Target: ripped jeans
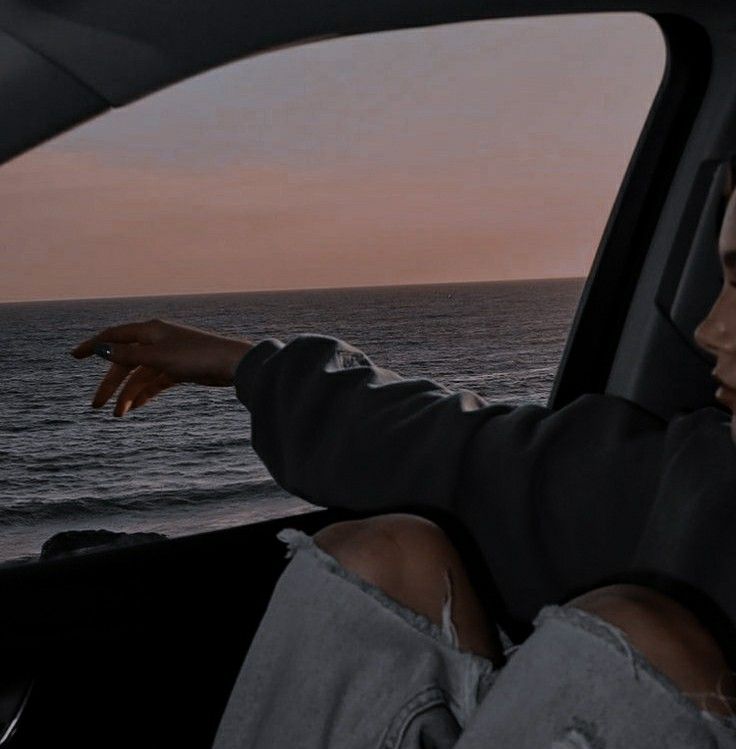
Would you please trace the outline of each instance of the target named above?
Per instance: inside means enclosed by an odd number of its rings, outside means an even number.
[[[451,617],[452,592],[449,586],[440,627],[426,617],[407,608],[344,567],[302,531],[287,527],[276,535],[288,545],[287,558],[291,559],[278,581],[235,684],[217,733],[213,749],[526,749],[736,749],[736,719],[703,711],[630,645],[621,630],[591,614],[571,606],[545,606],[535,618],[533,634],[517,647],[500,631],[508,661],[498,670],[484,657],[460,650]]]

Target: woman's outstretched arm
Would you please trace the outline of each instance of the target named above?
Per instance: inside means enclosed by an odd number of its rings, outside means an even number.
[[[374,365],[364,353],[334,337],[300,335],[285,344],[272,338],[254,344],[246,339],[229,339],[159,321],[109,329],[79,346],[74,355],[89,356],[99,344],[109,343],[112,366],[94,401],[100,407],[122,385],[116,404],[116,414],[141,405],[164,388],[184,381],[233,386],[252,417],[252,445],[277,482],[289,491],[317,505],[378,512],[421,507],[440,508],[455,515],[475,539],[512,617],[529,621],[542,604],[560,600],[582,587],[628,567],[648,522],[663,471],[669,424],[634,404],[613,396],[585,395],[558,412],[538,405],[492,405],[469,391],[451,392],[429,379],[407,379]]]

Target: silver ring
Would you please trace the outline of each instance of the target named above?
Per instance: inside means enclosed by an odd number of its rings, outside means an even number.
[[[112,349],[110,344],[106,343],[96,343],[93,349],[94,353],[104,359],[109,360],[112,353]]]

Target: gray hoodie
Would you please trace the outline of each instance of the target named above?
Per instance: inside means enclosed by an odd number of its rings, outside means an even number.
[[[559,602],[611,579],[626,581],[628,573],[650,575],[677,598],[705,594],[704,604],[714,603],[736,623],[736,448],[730,438],[728,414],[714,406],[678,415],[668,422],[622,397],[589,393],[556,411],[537,405],[491,405],[471,391],[451,392],[429,379],[407,379],[377,366],[357,348],[328,336],[300,335],[285,344],[273,338],[261,341],[240,361],[235,378],[237,397],[251,412],[253,447],[277,482],[287,491],[316,505],[374,512],[406,511],[408,505],[439,508],[454,515],[475,539],[512,620],[529,623],[543,604]]]

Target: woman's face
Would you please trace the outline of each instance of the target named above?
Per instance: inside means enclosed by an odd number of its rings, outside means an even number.
[[[717,358],[717,363],[712,375],[718,381],[714,386],[720,385],[715,397],[732,411],[731,434],[736,444],[736,189],[731,194],[724,218],[719,239],[719,252],[724,281],[721,291],[708,314],[695,331],[694,337],[697,344]]]

